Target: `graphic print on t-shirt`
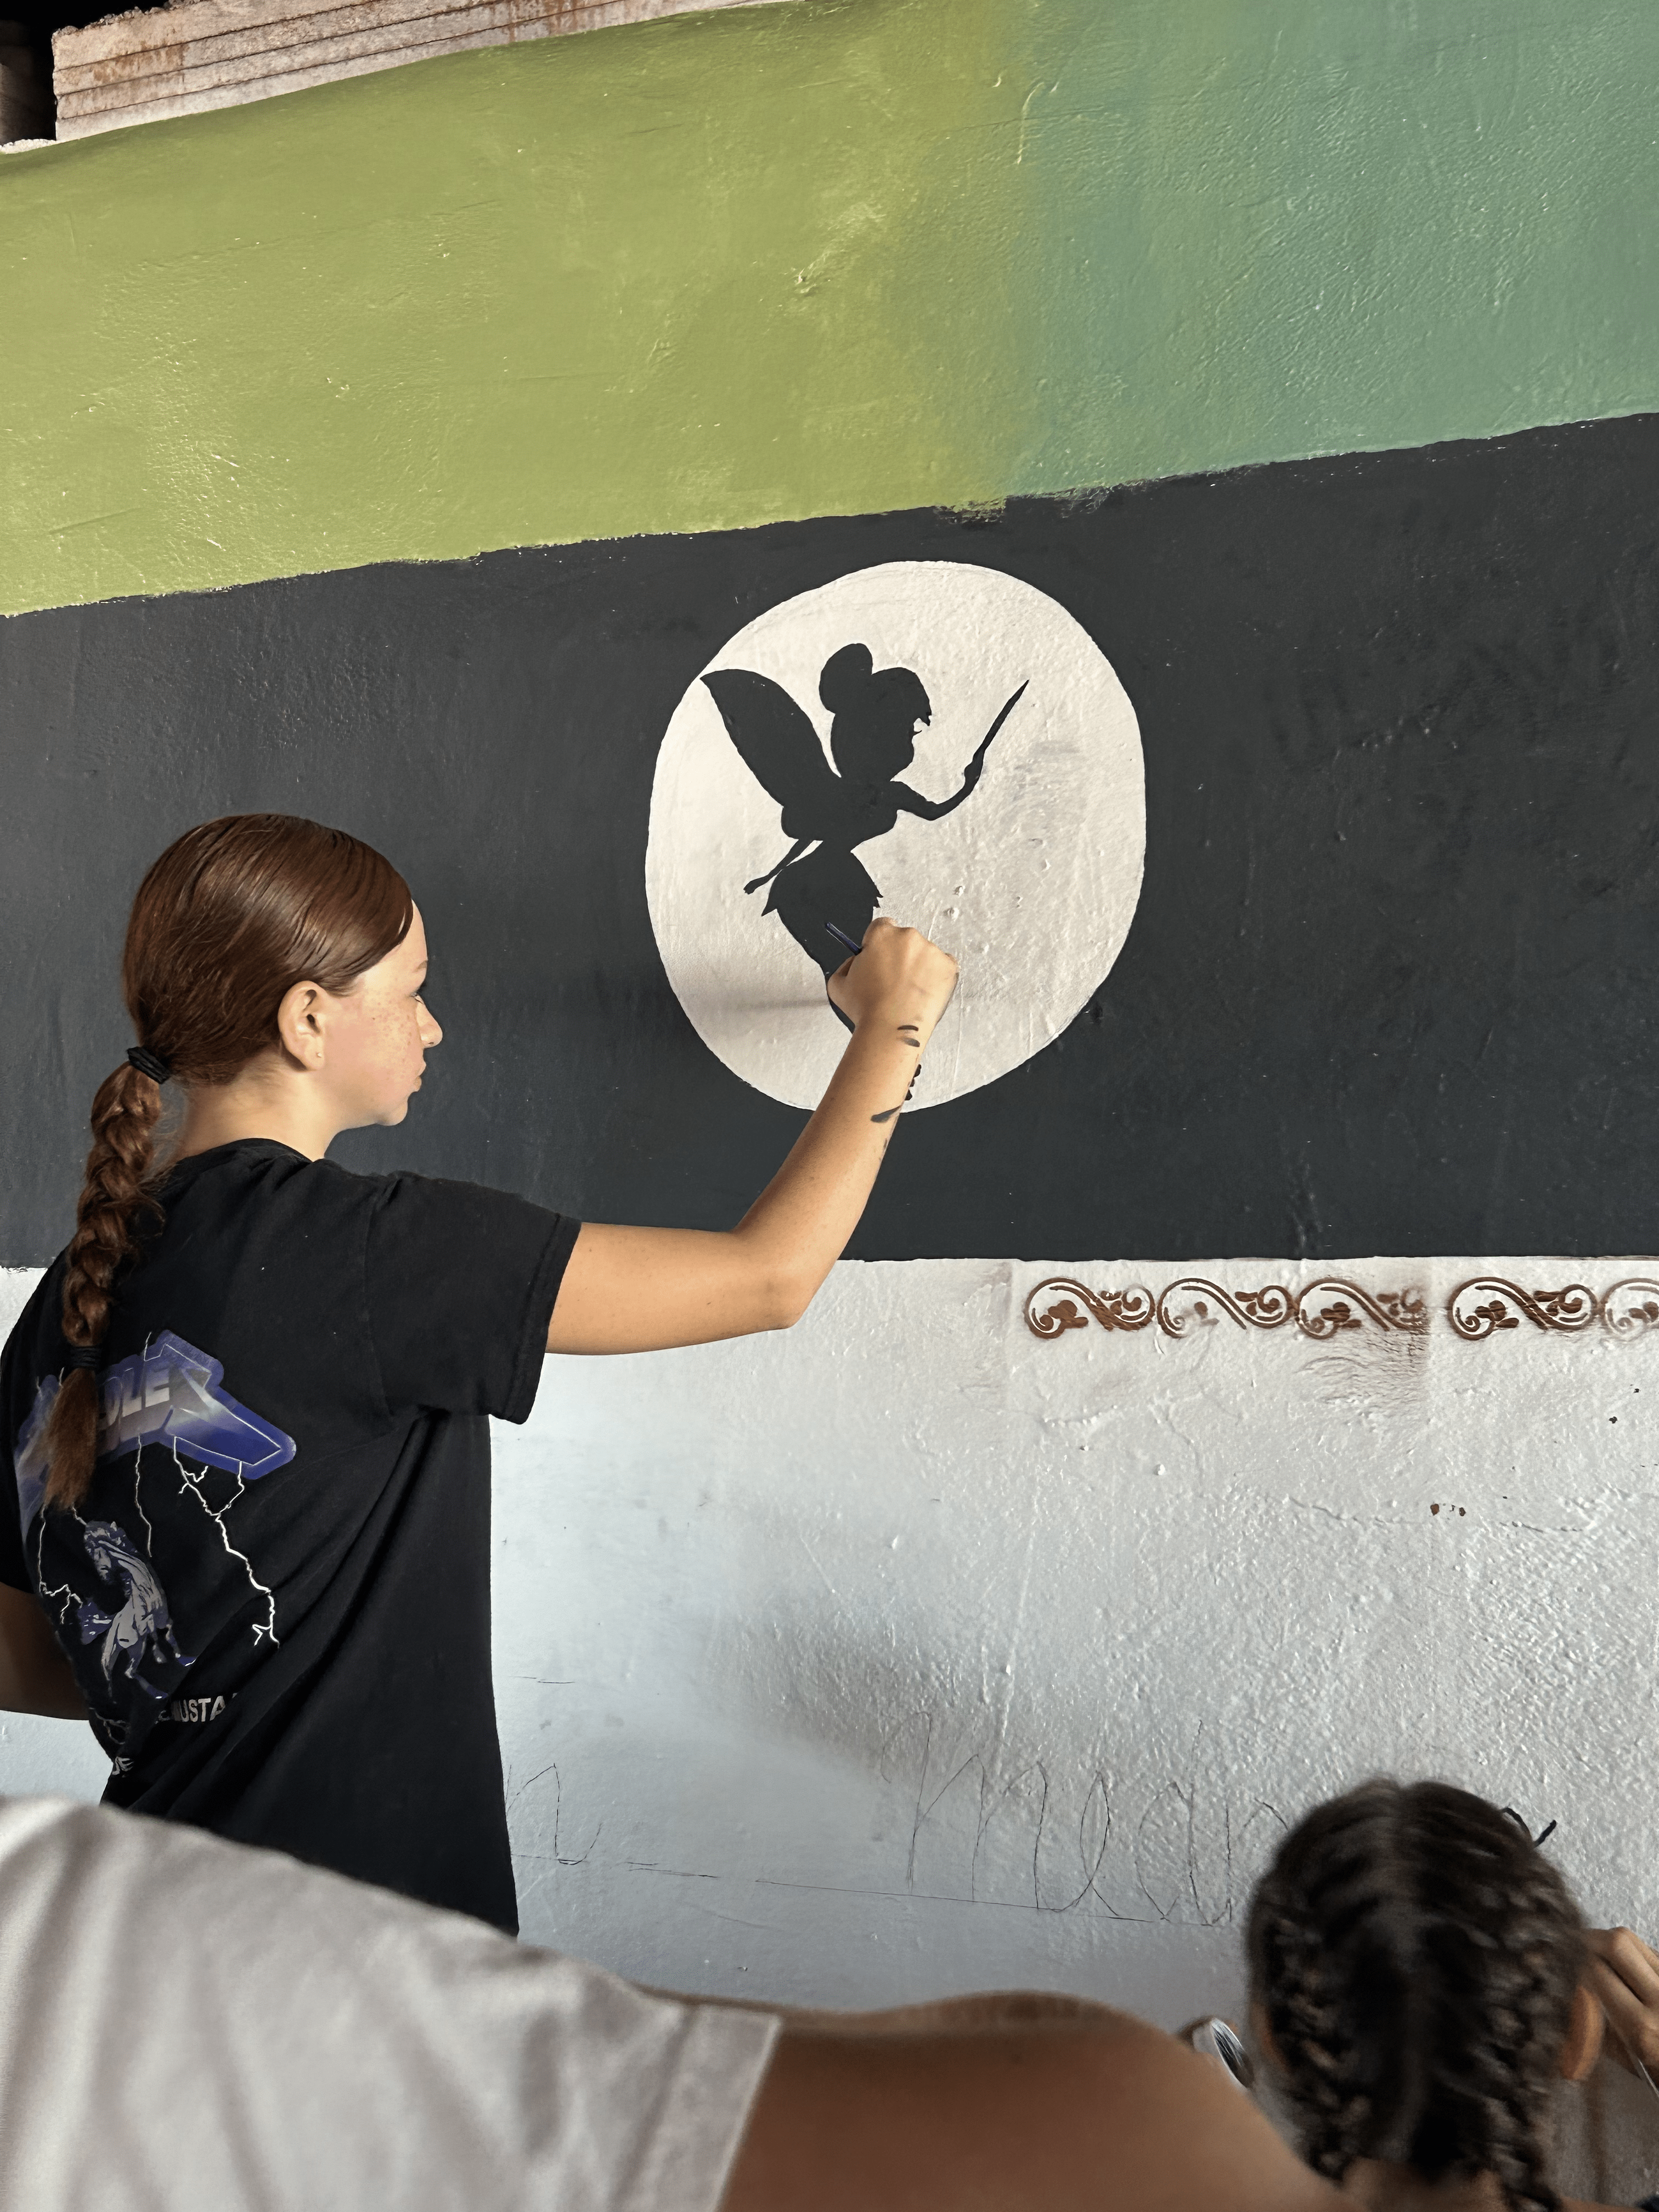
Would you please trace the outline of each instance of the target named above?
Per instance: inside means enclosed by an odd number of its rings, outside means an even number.
[[[80,1647],[96,1645],[97,1674],[89,1678],[77,1667],[94,1731],[119,1765],[136,1723],[142,1728],[181,1704],[176,1694],[196,1655],[181,1648],[167,1594],[150,1554],[151,1523],[143,1495],[145,1446],[166,1446],[163,1481],[175,1476],[179,1494],[188,1492],[216,1528],[217,1546],[245,1571],[250,1595],[263,1603],[250,1625],[253,1644],[276,1639],[274,1595],[231,1538],[224,1519],[248,1485],[295,1458],[295,1441],[224,1390],[221,1362],[165,1329],[137,1353],[112,1364],[101,1376],[97,1452],[99,1464],[133,1454],[131,1515],[125,1527],[106,1496],[97,1518],[72,1511],[48,1517],[41,1510],[49,1469],[46,1435],[61,1381],[55,1374],[43,1377],[15,1443],[14,1460],[21,1530],[31,1546],[36,1587],[73,1662]],[[234,1489],[217,1504],[209,1496],[208,1478],[215,1470],[234,1476]],[[222,1698],[181,1702],[204,1706],[204,1717],[224,1709]]]
[[[80,1522],[82,1542],[89,1563],[102,1579],[122,1585],[124,1599],[112,1613],[89,1599],[79,1604],[76,1615],[83,1644],[104,1637],[100,1656],[106,1685],[114,1690],[118,1669],[143,1691],[159,1699],[167,1694],[167,1686],[149,1680],[140,1670],[141,1662],[153,1661],[159,1668],[170,1660],[184,1669],[194,1661],[179,1650],[164,1593],[152,1563],[115,1522],[94,1520]]]
[[[97,1453],[101,1459],[150,1442],[167,1442],[201,1462],[254,1480],[293,1460],[295,1441],[223,1390],[222,1363],[167,1329],[149,1340],[143,1351],[111,1365],[102,1375]],[[15,1462],[21,1528],[25,1532],[38,1509],[46,1480],[46,1431],[59,1378],[50,1375],[41,1379],[32,1410],[17,1439]]]

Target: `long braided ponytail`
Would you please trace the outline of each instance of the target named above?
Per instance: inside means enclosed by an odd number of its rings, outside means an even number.
[[[1403,2162],[1431,2183],[1494,2175],[1509,2212],[1559,2212],[1561,2201],[1547,2174],[1547,2128],[1552,2091],[1586,1955],[1581,1916],[1564,1881],[1516,1822],[1476,1796],[1443,1784],[1373,1781],[1316,1809],[1288,1837],[1254,1896],[1248,1930],[1253,1991],[1265,2014],[1311,2166],[1337,2182],[1362,2157]]]
[[[377,851],[347,834],[289,815],[259,814],[225,817],[188,831],[155,860],[139,887],[127,928],[122,971],[124,997],[140,1042],[133,1056],[100,1085],[91,1111],[93,1140],[64,1270],[60,1326],[70,1351],[48,1420],[46,1504],[72,1509],[85,1497],[95,1465],[100,1411],[99,1356],[123,1273],[139,1257],[144,1216],[157,1218],[155,1134],[162,1107],[159,1077],[176,1076],[185,1087],[227,1083],[258,1054],[277,1045],[276,1012],[288,990],[304,980],[338,996],[403,940],[414,911],[404,880]]]

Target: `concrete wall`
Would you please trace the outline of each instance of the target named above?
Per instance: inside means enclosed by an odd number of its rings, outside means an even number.
[[[552,542],[576,545],[602,592],[611,539],[1006,500],[1320,453],[1418,446],[1659,407],[1650,103],[1659,18],[1642,0],[1463,0],[1437,11],[1336,0],[1166,9],[1151,0],[801,0],[467,56],[19,156],[0,167],[9,501],[0,603],[15,611]],[[1618,1259],[1320,1258],[1371,1295],[1421,1288],[1426,1329],[1260,1330],[1237,1320],[1033,1337],[1024,1300],[1051,1269],[1013,1248],[980,1258],[843,1266],[801,1329],[767,1343],[550,1370],[530,1426],[499,1438],[497,1666],[526,1930],[653,1979],[733,1992],[865,2002],[996,1982],[1078,1986],[1170,2020],[1237,1998],[1237,1912],[1278,1826],[1315,1797],[1375,1768],[1447,1773],[1546,1821],[1593,1915],[1659,1930],[1645,1715],[1655,1688],[1659,1339],[1558,1306],[1472,1340],[1446,1314],[1456,1285],[1486,1273],[1534,1291],[1644,1277]],[[250,757],[191,779],[108,746],[52,738],[51,773],[118,805],[121,775],[202,815],[278,772],[302,699]],[[1593,688],[1542,597],[1492,683],[1539,677],[1512,728],[1528,761]],[[1274,1257],[1175,1265],[1170,1244],[1068,1260],[1064,1272],[1097,1290],[1201,1274],[1237,1291],[1310,1280],[1291,1237]],[[1588,912],[1616,916],[1638,976],[1652,837],[1620,875],[1572,847],[1537,865]],[[0,1783],[94,1790],[98,1763],[73,1728],[9,1721],[0,1731]],[[1652,633],[1655,570],[1638,548],[1608,576],[1598,667]],[[1502,1012],[1468,1052],[1491,1076],[1492,1178],[1525,1104]],[[1116,1124],[1045,1117],[1036,1058],[1028,1146],[1057,1179]],[[1295,751],[1310,658],[1296,653],[1259,693],[1273,757]],[[1584,1114],[1628,1081],[1624,1013],[1583,1042]],[[189,665],[132,647],[133,692],[161,722]],[[1652,2186],[1659,2140],[1638,2104],[1623,2111],[1624,2189]],[[1255,861],[1204,825],[1242,887],[1212,935],[1244,933]],[[74,1003],[52,963],[53,890],[35,896],[43,1001]],[[1334,749],[1326,835],[1366,854]],[[1339,975],[1301,1022],[1314,1037],[1352,1021]],[[1171,1028],[1215,981],[1196,951],[1167,1002]],[[1471,850],[1491,825],[1468,793],[1447,834]],[[609,1133],[582,1126],[568,1170],[580,1188]],[[1221,1056],[1189,1086],[1225,1106],[1235,1071]],[[654,968],[641,1021],[682,1019]],[[1193,865],[1194,895],[1232,896],[1233,874]],[[1429,799],[1408,778],[1384,794],[1399,823]],[[11,727],[8,769],[33,772],[35,734]],[[1193,1178],[1227,1176],[1220,1140],[1192,1156]],[[1384,717],[1353,738],[1379,757],[1401,734]],[[1410,1048],[1415,999],[1382,1009]],[[1340,720],[1341,655],[1319,678]],[[1176,743],[1142,719],[1150,765]],[[77,661],[64,696],[109,678]],[[251,653],[248,699],[276,686]]]
[[[1604,1290],[1630,1269],[1550,1258],[1432,1263],[1366,1259],[1322,1269],[1232,1262],[1180,1270],[1239,1291],[1339,1275],[1377,1292],[1415,1285],[1427,1309],[1424,1334],[1341,1328],[1328,1340],[1188,1315],[1187,1336],[1076,1329],[1039,1341],[1024,1319],[1042,1262],[846,1264],[790,1337],[636,1360],[551,1362],[527,1431],[499,1437],[497,1674],[526,1934],[613,1959],[655,1983],[864,2005],[993,1984],[1079,1989],[1173,2026],[1211,2008],[1242,2017],[1241,1920],[1252,1881],[1288,1820],[1316,1799],[1376,1771],[1449,1776],[1559,1830],[1550,1846],[1595,1918],[1659,1928],[1655,1800],[1647,1729],[1659,1620],[1659,1337],[1500,1327],[1479,1342],[1458,1335],[1445,1305],[1467,1273]],[[1589,2114],[1565,2100],[1566,2183],[1634,2202],[1659,2172],[1659,2106],[1623,2076],[1604,2084],[1611,2175],[1596,2183]],[[1066,1275],[1163,1291],[1177,1271],[1106,1264]]]
[[[46,148],[0,162],[0,292],[9,321],[0,608],[15,609],[497,547],[1006,498],[1328,452],[1418,444],[1659,404],[1659,217],[1646,89],[1659,73],[1659,17],[1645,0],[1459,0],[1440,10],[1353,0],[1198,0],[1178,10],[1145,0],[792,0],[443,58],[224,112]]]
[[[1055,1269],[1005,1261],[844,1264],[791,1335],[646,1358],[550,1360],[530,1424],[496,1431],[496,1670],[524,1933],[662,1985],[860,2006],[994,1984],[1079,1989],[1169,2023],[1241,2004],[1240,1923],[1252,1881],[1288,1820],[1313,1799],[1378,1770],[1448,1774],[1559,1829],[1551,1849],[1599,1917],[1659,1928],[1647,1710],[1659,1625],[1659,1331],[1546,1330],[1532,1322],[1465,1340],[1445,1311],[1465,1264],[1367,1260],[1322,1270],[1229,1262],[1183,1271],[1239,1291],[1338,1275],[1375,1292],[1414,1287],[1425,1308],[1422,1331],[1243,1328],[1200,1289],[1171,1302],[1184,1334],[1070,1328],[1043,1341],[1025,1323],[1030,1292]],[[76,1725],[8,1718],[0,1733],[6,1787],[96,1790],[103,1762]],[[1632,2199],[1659,2164],[1650,2102],[1612,2090],[1616,2175]],[[1627,1269],[1513,1257],[1486,1269],[1519,1285],[1609,1287]],[[1097,1286],[1169,1287],[1158,1270],[1101,1265]],[[33,1275],[4,1278],[19,1304]],[[1466,1318],[1501,1291],[1460,1300]]]

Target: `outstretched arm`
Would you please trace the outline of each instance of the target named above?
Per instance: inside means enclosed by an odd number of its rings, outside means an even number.
[[[896,782],[890,787],[890,796],[900,810],[926,821],[937,821],[955,810],[975,788],[979,779],[970,766],[961,789],[950,799],[943,801],[931,800],[902,782]]]
[[[979,782],[989,747],[1028,686],[1029,678],[1006,702],[965,769],[962,787],[949,799],[939,802],[930,801],[902,783],[891,786],[892,796],[901,810],[930,821],[940,819],[962,804]]]
[[[859,1220],[930,1036],[955,987],[956,963],[919,933],[881,919],[872,923],[861,951],[831,978],[831,996],[855,1024],[854,1032],[823,1101],[775,1178],[732,1231],[718,1232],[585,1224],[572,1252],[549,1333],[550,1352],[622,1353],[704,1342],[793,1325],[843,1249]]]

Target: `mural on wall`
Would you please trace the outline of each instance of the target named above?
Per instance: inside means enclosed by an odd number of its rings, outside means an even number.
[[[1630,0],[1418,9],[1275,0],[1176,22],[1154,0],[896,0],[749,11],[381,76],[371,87],[4,163],[12,441],[0,593],[0,701],[13,769],[0,835],[0,1261],[42,1261],[68,1233],[93,1089],[131,1040],[115,985],[121,921],[144,863],[191,819],[276,806],[337,819],[395,857],[422,902],[446,1038],[409,1122],[343,1143],[343,1162],[478,1178],[598,1218],[729,1225],[787,1148],[838,1042],[822,970],[868,909],[930,926],[963,957],[958,1057],[938,1040],[853,1255],[796,1331],[651,1358],[556,1362],[529,1423],[496,1437],[495,1668],[526,1935],[659,1984],[811,2003],[898,2002],[963,1987],[1078,1987],[1170,2024],[1238,2002],[1237,1916],[1274,1836],[1314,1796],[1373,1768],[1441,1771],[1525,1812],[1597,1918],[1659,1929],[1644,1712],[1659,1646],[1659,555],[1651,142],[1659,9]],[[1018,594],[1132,710],[1118,763],[1073,758]],[[969,638],[868,582],[943,572],[1010,599]],[[70,1729],[5,1716],[5,1786],[62,1788]],[[1656,2151],[1575,2193],[1634,2203],[1653,2185]]]
[[[591,1218],[728,1226],[789,1147],[843,1041],[824,1000],[824,970],[871,912],[918,923],[960,957],[963,983],[851,1253],[860,1260],[1042,1255],[1101,1290],[1138,1283],[1137,1264],[1426,1255],[1659,1251],[1650,1104],[1659,1088],[1659,418],[1650,415],[1413,451],[1330,458],[1010,505],[992,515],[873,514],[301,576],[216,593],[55,609],[0,624],[0,720],[27,733],[32,771],[14,780],[0,876],[0,1029],[15,1042],[0,1073],[11,1145],[0,1162],[0,1260],[39,1262],[62,1245],[78,1183],[88,1100],[131,1037],[116,993],[119,935],[143,868],[188,823],[229,809],[276,807],[335,820],[382,847],[409,875],[427,920],[446,1042],[407,1124],[345,1140],[342,1159],[492,1182]],[[89,855],[70,898],[53,855]],[[1358,1280],[1370,1296],[1408,1287],[1410,1272]]]
[[[880,563],[785,600],[738,631],[687,688],[668,723],[654,774],[645,878],[656,942],[677,996],[700,1037],[731,1071],[775,1100],[809,1108],[821,1097],[845,1040],[826,1009],[824,982],[880,911],[924,929],[962,960],[962,984],[928,1054],[912,1109],[939,1104],[993,1083],[1062,1033],[1109,975],[1127,933],[1141,884],[1146,801],[1139,728],[1125,690],[1086,629],[1051,598],[1018,578],[967,562],[933,560]]]

